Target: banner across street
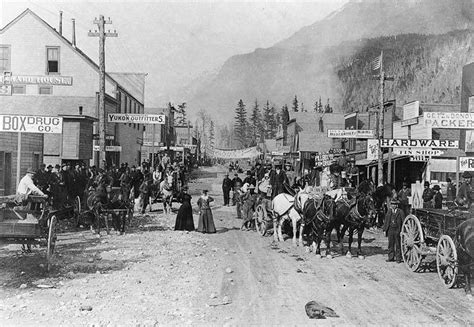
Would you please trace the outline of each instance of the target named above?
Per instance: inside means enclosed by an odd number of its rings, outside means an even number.
[[[327,134],[329,138],[374,138],[375,136],[374,130],[328,130]]]

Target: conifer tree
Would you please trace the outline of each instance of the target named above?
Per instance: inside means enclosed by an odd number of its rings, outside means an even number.
[[[298,112],[299,106],[298,100],[296,94],[292,103],[292,109],[294,112]]]
[[[237,107],[235,110],[236,115],[235,117],[234,128],[234,132],[235,138],[240,147],[246,147],[247,145],[247,115],[246,108],[244,103],[241,98],[238,103]]]
[[[214,121],[212,120],[210,120],[209,131],[209,145],[211,149],[214,149],[215,147],[215,128]]]
[[[261,116],[259,108],[259,105],[257,100],[255,100],[255,102],[250,119],[249,125],[250,129],[249,133],[251,137],[251,138],[250,142],[252,146],[257,144],[257,143],[263,135],[263,128]]]

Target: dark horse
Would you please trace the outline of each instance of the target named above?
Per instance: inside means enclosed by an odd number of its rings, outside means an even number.
[[[316,199],[308,199],[305,204],[303,210],[303,220],[308,239],[308,245],[315,245],[315,254],[320,256],[320,245],[323,238],[324,237],[327,249],[326,252],[326,256],[330,257],[330,241],[332,229],[335,228],[334,212],[335,204],[334,200],[329,195],[324,195],[320,202]]]
[[[371,195],[367,195],[361,194],[353,204],[343,201],[338,201],[336,204],[335,215],[336,225],[342,225],[342,228],[338,236],[341,254],[343,253],[343,238],[347,229],[349,232],[348,234],[349,238],[348,243],[349,249],[346,255],[348,256],[352,256],[351,247],[353,240],[353,234],[357,229],[358,237],[358,248],[357,255],[360,256],[362,255],[361,245],[363,232],[365,228],[369,228],[375,225],[375,221],[376,217],[375,212],[375,206],[374,201]]]
[[[394,187],[390,184],[385,184],[385,185],[377,187],[373,193],[370,193],[373,197],[375,205],[377,218],[376,217],[377,226],[381,228],[383,225],[384,218],[387,212],[389,206],[389,202],[392,196],[393,189]]]
[[[465,290],[466,294],[471,294],[471,284],[470,286],[471,269],[474,263],[474,217],[465,221],[457,227],[456,232],[455,240],[456,246],[459,251],[458,260],[459,268],[463,273],[465,277]]]

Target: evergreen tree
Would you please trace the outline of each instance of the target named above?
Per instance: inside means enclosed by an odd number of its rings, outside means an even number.
[[[301,104],[300,108],[301,112],[306,112],[305,107],[304,109],[304,104],[302,101]]]
[[[330,105],[329,97],[326,106],[325,104],[324,111],[326,113],[331,113],[333,112],[333,108]]]
[[[184,101],[183,103],[178,105],[176,110],[175,121],[175,125],[178,126],[186,126],[187,121],[186,108],[186,104]]]
[[[259,109],[259,105],[257,100],[255,100],[255,102],[250,119],[250,123],[249,125],[250,129],[249,133],[251,136],[251,146],[256,145],[259,140],[260,142],[264,135],[262,134],[264,133],[263,129],[264,129],[262,121],[262,116]]]
[[[270,129],[269,138],[275,138],[277,131],[279,123],[279,115],[280,114],[276,113],[276,110],[274,106],[271,106],[270,113]]]
[[[288,107],[286,104],[282,107],[281,112],[281,121],[283,133],[283,145],[287,145],[286,141],[287,137],[287,124],[289,121],[289,114]]]
[[[264,107],[263,114],[263,121],[264,137],[267,138],[271,138],[272,122],[273,124],[274,119],[272,109],[270,106],[268,99]]]
[[[321,97],[319,97],[318,110],[317,112],[322,113],[324,112],[324,109],[322,103]]]
[[[292,109],[294,112],[298,112],[299,105],[298,100],[296,95],[295,95],[292,105]]]
[[[209,131],[209,145],[211,149],[214,149],[215,147],[215,128],[214,121],[210,120]]]
[[[241,98],[238,103],[236,110],[235,108],[236,117],[235,115],[234,132],[235,138],[238,143],[239,143],[241,148],[247,146],[247,115],[246,108],[244,103]]]

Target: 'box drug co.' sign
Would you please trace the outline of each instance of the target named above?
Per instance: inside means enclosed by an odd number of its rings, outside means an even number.
[[[0,132],[10,132],[33,133],[62,134],[63,119],[62,117],[44,116],[34,116],[12,115],[0,115]]]

